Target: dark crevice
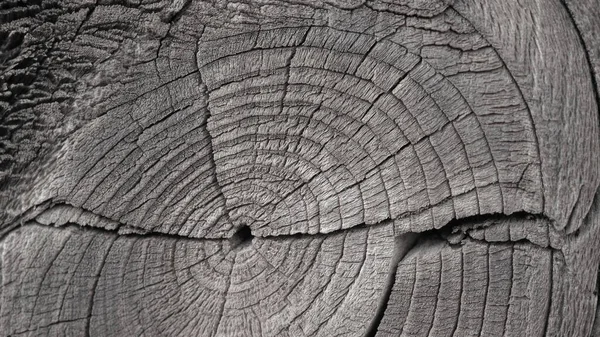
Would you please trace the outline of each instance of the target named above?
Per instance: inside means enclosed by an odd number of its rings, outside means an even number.
[[[327,233],[298,233],[287,235],[266,235],[262,236],[254,234],[249,226],[246,225],[239,227],[235,233],[229,237],[192,237],[169,233],[150,231],[137,227],[121,224],[115,228],[108,228],[85,225],[73,222],[69,222],[59,225],[41,223],[34,218],[20,223],[11,224],[10,231],[3,232],[0,238],[0,243],[12,232],[17,230],[22,227],[35,226],[58,229],[71,229],[121,237],[152,238],[159,238],[172,240],[201,241],[207,242],[230,241],[232,248],[241,248],[249,245],[254,238],[259,238],[263,240],[272,240],[277,241],[282,240],[299,239],[309,237],[318,238],[348,232],[364,230],[384,226],[392,225],[390,220],[374,224],[362,224],[349,228]],[[413,233],[407,233],[402,235],[415,234]]]
[[[65,201],[49,199],[28,209],[21,214],[12,222],[0,225],[0,243],[12,232],[23,226],[36,225],[53,228],[76,227],[81,229],[103,233],[108,233],[120,236],[157,237],[186,240],[201,241],[207,241],[230,240],[231,238],[226,236],[220,237],[192,237],[174,233],[157,232],[152,229],[144,228],[123,223],[118,220],[78,206],[73,205]],[[356,231],[390,225],[393,220],[388,218],[374,223],[362,223],[349,228],[328,232],[281,234],[262,235],[259,233],[250,233],[254,237],[259,237],[263,239],[275,240],[308,237],[323,237],[349,231]],[[74,212],[78,212],[89,215],[110,225],[110,227],[97,226],[79,223],[73,221],[70,216],[63,218],[53,219],[57,222],[43,222],[39,217],[52,210],[58,207],[63,207],[72,208]],[[223,216],[228,217],[227,212]],[[248,226],[242,226],[238,230]]]
[[[477,224],[490,224],[509,221],[543,221],[547,222],[551,225],[554,225],[554,221],[542,214],[534,214],[526,212],[516,212],[508,215],[501,213],[480,214],[452,220],[440,229],[441,232],[447,231],[455,228],[467,226],[472,226],[485,227]]]
[[[35,220],[31,220],[21,225],[16,226],[15,230],[24,227],[36,226],[37,227],[50,228],[58,230],[69,230],[94,233],[98,235],[111,235],[117,237],[121,237],[125,238],[129,237],[140,238],[157,238],[169,240],[209,241],[221,241],[229,239],[227,238],[199,238],[187,237],[176,234],[172,234],[157,232],[145,232],[129,226],[124,225],[124,226],[114,229],[110,229],[91,226],[84,226],[80,224],[71,222],[59,226],[55,226],[43,224]]]
[[[236,249],[240,249],[246,247],[250,245],[254,237],[249,226],[243,225],[237,230],[230,240],[232,248]]]
[[[513,245],[521,242],[538,246],[526,239],[514,240],[508,240],[504,242],[490,242],[469,237],[468,229],[478,229],[490,227],[502,223],[517,223],[543,221],[548,226],[553,226],[553,221],[544,215],[519,212],[508,215],[500,214],[477,215],[449,221],[446,225],[439,229],[433,229],[417,233],[410,232],[397,234],[386,280],[380,295],[378,304],[372,319],[366,329],[364,337],[372,337],[376,335],[385,315],[395,285],[397,269],[401,261],[411,250],[425,242],[432,240],[446,242],[451,245],[460,245],[463,243],[454,243],[449,238],[457,233],[462,233],[466,239],[497,245]],[[127,237],[139,237],[157,238],[173,240],[185,240],[223,242],[229,241],[232,249],[239,250],[249,246],[256,237],[249,226],[243,224],[230,238],[192,238],[179,235],[154,232],[123,232],[124,225],[114,229],[99,228],[72,223],[68,223],[60,227],[83,231],[88,231],[105,235],[115,235],[115,239],[120,236]],[[277,240],[287,240],[309,236],[316,237],[334,235],[344,232],[368,229],[372,227],[393,225],[390,219],[372,225],[362,224],[345,230],[328,233],[300,233],[288,235],[270,236],[261,237],[262,239]],[[21,226],[38,226],[56,228],[33,221],[26,222]],[[57,205],[53,203],[45,205],[47,209]],[[600,280],[597,280],[596,294],[600,285]],[[545,246],[553,252],[561,252]]]
[[[375,314],[364,335],[366,337],[374,337],[377,333],[380,324],[383,319],[386,310],[391,296],[393,287],[395,283],[397,269],[400,262],[415,245],[420,236],[425,234],[405,233],[395,238],[395,244],[390,268],[383,292],[376,310]]]
[[[502,214],[497,214],[477,215],[460,219],[453,219],[440,229],[433,229],[418,233],[404,233],[396,237],[393,256],[385,287],[375,314],[365,333],[364,337],[374,337],[377,333],[386,311],[392,292],[395,282],[398,265],[411,249],[419,246],[426,241],[432,240],[446,242],[451,245],[462,245],[462,243],[455,243],[450,237],[464,231],[462,234],[464,238],[473,241],[479,241],[495,245],[513,245],[521,243],[540,246],[526,239],[510,240],[503,242],[490,242],[469,237],[465,229],[470,228],[476,229],[489,227],[499,223],[506,222],[512,223],[541,221],[546,222],[548,226],[553,226],[553,221],[543,215],[524,212],[519,212],[508,215]],[[557,250],[550,247],[543,247],[550,250],[552,254]],[[548,306],[548,312],[552,309]]]
[[[559,251],[561,246],[560,240],[564,237],[564,233],[556,230],[555,222],[551,219],[541,214],[533,214],[525,212],[517,212],[509,215],[497,213],[471,216],[460,219],[452,219],[448,224],[437,230],[429,230],[437,235],[452,245],[461,245],[463,240],[479,241],[495,245],[523,243],[529,244],[554,251]],[[505,229],[509,232],[508,237],[501,239],[485,239],[481,237],[481,231],[479,236],[472,235],[474,231],[479,231],[494,227],[495,226],[506,226]],[[527,227],[532,228],[535,226],[542,226],[547,228],[544,239],[548,242],[537,242],[533,237],[539,236],[539,233],[532,232],[528,232]],[[556,243],[552,239],[551,232],[558,237]],[[515,233],[512,232],[514,227]]]
[[[194,240],[229,240],[229,237],[215,238],[190,237],[172,233],[157,232],[144,228],[124,224],[119,221],[73,205],[65,202],[49,200],[27,211],[16,221],[0,229],[0,241],[14,229],[32,222],[45,226],[52,225],[56,228],[72,225],[91,230],[95,229],[101,231],[126,236],[132,235],[154,237],[161,237]],[[421,232],[420,236],[429,236],[434,235],[447,241],[458,240],[456,238],[461,236],[468,237],[470,230],[482,229],[502,223],[537,222],[545,222],[551,231],[554,226],[554,221],[543,215],[524,212],[518,212],[508,215],[497,213],[482,215],[478,215],[452,220],[442,227]],[[65,207],[71,207],[78,211],[82,211],[114,225],[114,228],[99,227],[76,223],[67,220],[62,224],[50,224],[37,221],[37,217],[55,207]],[[275,234],[249,233],[252,237],[257,237],[274,240],[307,237],[316,237],[334,235],[341,232],[367,229],[373,227],[390,225],[395,219],[386,218],[376,223],[364,223],[345,229],[324,233],[320,232],[314,233]],[[241,226],[233,236],[241,239],[242,235],[247,236],[247,226]],[[411,232],[395,233],[398,235],[411,234]],[[525,240],[507,240],[511,242],[530,241]],[[396,219],[405,218],[404,216]]]
[[[550,323],[550,315],[552,311],[552,302],[554,282],[554,251],[550,251],[550,263],[551,263],[550,267],[549,284],[547,298],[547,305],[546,316],[544,324],[543,333],[541,336],[547,336],[548,330]]]

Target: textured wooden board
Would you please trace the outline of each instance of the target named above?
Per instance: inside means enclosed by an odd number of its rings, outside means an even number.
[[[597,190],[599,185],[598,78],[600,45],[597,1],[385,0],[353,1],[218,1],[182,0],[132,3],[109,1],[9,2],[0,4],[0,210],[0,335],[183,336],[587,336],[598,334],[597,293],[600,240]]]

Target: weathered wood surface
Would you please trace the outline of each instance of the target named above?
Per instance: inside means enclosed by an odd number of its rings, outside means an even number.
[[[597,308],[597,276],[600,263],[599,132],[597,83],[600,71],[600,5],[598,1],[518,0],[220,1],[177,0],[152,2],[9,0],[0,4],[0,335],[8,336],[600,336]]]

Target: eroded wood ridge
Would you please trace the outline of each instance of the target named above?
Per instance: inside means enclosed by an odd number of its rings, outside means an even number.
[[[593,200],[599,185],[598,93],[594,78],[600,47],[581,27],[600,27],[597,18],[587,18],[583,5],[558,0],[514,1],[473,0],[241,1],[162,0],[157,2],[117,3],[112,0],[47,2],[10,1],[0,6],[0,210],[0,311],[0,335],[185,336],[589,336],[594,327],[600,254],[599,200]]]

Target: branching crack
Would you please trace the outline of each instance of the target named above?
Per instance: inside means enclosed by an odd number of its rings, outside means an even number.
[[[215,160],[215,155],[212,134],[207,126],[207,133],[209,137],[209,154],[210,152],[209,160],[214,171],[214,176],[215,182],[218,187],[219,195],[223,198],[223,203],[224,215],[227,221],[230,221],[229,211],[227,207],[227,199],[223,193],[223,187],[218,177],[216,161]],[[202,79],[202,74],[198,69],[198,74],[200,82],[203,88],[203,98],[207,105],[207,109],[206,107],[207,114],[206,118],[207,122],[211,117],[211,112],[208,106],[209,98],[209,90]],[[195,54],[197,56],[197,50]]]

